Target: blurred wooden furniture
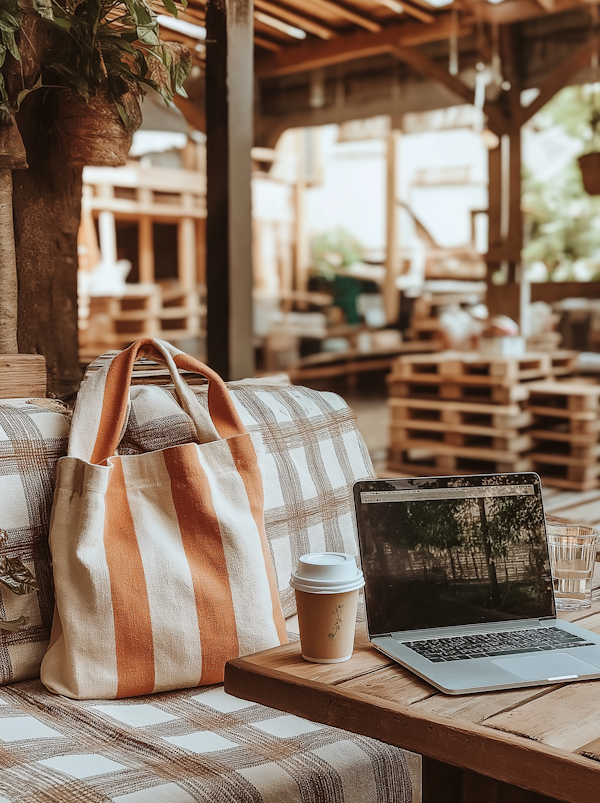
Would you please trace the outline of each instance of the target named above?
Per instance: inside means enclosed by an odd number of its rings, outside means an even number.
[[[600,681],[534,687],[461,696],[447,696],[372,648],[363,629],[357,632],[354,655],[349,661],[333,665],[311,664],[301,658],[299,641],[227,663],[224,688],[228,693],[302,717],[369,736],[423,755],[423,803],[553,803],[597,803],[600,786]],[[589,610],[560,616],[600,633],[600,602],[596,601]]]
[[[361,351],[356,348],[352,348],[338,352],[323,352],[305,357],[287,371],[293,383],[344,376],[350,384],[356,383],[357,374],[372,371],[388,371],[399,354],[434,351],[440,348],[440,342],[434,339],[429,341],[401,342],[394,348],[372,348],[368,351]]]

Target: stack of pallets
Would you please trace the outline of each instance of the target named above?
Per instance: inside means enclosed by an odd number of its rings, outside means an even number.
[[[600,386],[594,379],[579,378],[566,381],[533,382],[530,386],[530,395],[526,406],[533,419],[533,427],[530,434],[534,442],[530,457],[534,468],[541,476],[545,484],[570,490],[585,491],[600,487]]]
[[[533,443],[528,428],[531,423],[531,414],[525,407],[531,381],[553,375],[553,356],[548,353],[531,354],[518,357],[486,356],[476,353],[444,352],[440,354],[401,357],[396,361],[388,378],[391,414],[391,443],[387,469],[398,474],[421,475],[522,471],[531,470],[532,462],[528,454]],[[564,354],[556,366],[558,371],[566,369]]]

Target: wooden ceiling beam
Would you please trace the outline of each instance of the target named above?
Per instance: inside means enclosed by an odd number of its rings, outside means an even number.
[[[283,49],[281,45],[259,36],[254,35],[254,44],[258,46],[273,52],[279,52]]]
[[[399,60],[413,68],[418,73],[443,85],[466,103],[473,104],[474,98],[474,92],[470,89],[457,77],[452,75],[417,49],[399,46],[393,49],[393,53]],[[486,104],[483,111],[488,117],[490,126],[497,134],[506,133],[508,122],[500,110],[491,104]]]
[[[429,13],[423,9],[416,5],[402,0],[401,4],[407,14],[417,19],[426,24],[432,24],[436,19],[434,15]]]
[[[548,13],[545,8],[544,2],[552,2],[552,13],[556,14],[576,8],[584,8],[589,9],[590,4],[582,0],[544,0],[540,3],[536,0],[505,0],[499,4],[478,3],[481,7],[481,13],[484,20],[491,24],[503,25],[526,21],[537,17],[544,16]]]
[[[566,86],[570,79],[588,66],[594,53],[598,51],[600,44],[600,37],[594,36],[557,67],[544,82],[540,88],[540,93],[530,105],[521,110],[520,122],[521,126],[529,120],[561,89]]]
[[[310,0],[311,3],[326,12],[343,18],[371,32],[376,33],[382,30],[382,26],[378,23],[362,15],[348,9],[330,0]]]
[[[432,25],[409,22],[391,25],[377,33],[357,32],[340,36],[328,42],[308,41],[300,45],[286,47],[279,53],[262,57],[256,61],[255,69],[257,77],[269,77],[296,73],[328,66],[384,53],[390,53],[396,48],[402,46],[409,47],[445,39],[453,32],[451,14],[447,13],[438,16]],[[472,26],[461,24],[457,33],[458,38],[472,33]]]
[[[328,40],[334,38],[337,34],[332,29],[308,19],[287,9],[282,6],[263,0],[254,0],[254,5],[255,9],[259,9],[279,18],[284,21],[315,35],[324,40]]]

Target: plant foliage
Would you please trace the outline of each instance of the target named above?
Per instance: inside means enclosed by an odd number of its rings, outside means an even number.
[[[563,168],[542,179],[526,166],[523,171],[522,195],[525,229],[528,235],[523,254],[524,260],[530,264],[544,265],[549,279],[554,281],[591,280],[600,277],[600,198],[588,195],[584,189],[576,155],[599,149],[597,100],[590,86],[575,86],[562,89],[532,120],[536,133],[544,136],[556,134],[557,142],[571,141],[576,152]]]
[[[159,27],[156,14],[144,0],[33,0],[33,11],[52,29],[54,45],[44,54],[42,81],[20,93],[11,105],[4,81],[0,76],[0,113],[12,115],[26,94],[40,87],[64,87],[80,94],[86,101],[99,91],[107,90],[114,101],[124,124],[128,125],[130,121],[121,99],[128,90],[139,96],[145,86],[157,90],[168,105],[176,93],[185,96],[184,83],[191,67],[191,58],[187,47],[177,42],[162,42],[159,37]],[[15,37],[23,17],[16,0],[0,0],[0,68],[9,52],[18,61],[20,56]],[[177,9],[174,0],[162,0],[166,10],[177,17]],[[187,6],[187,0],[181,0],[183,7]]]
[[[0,124],[6,125],[11,124],[13,110],[10,103],[4,77],[1,71],[8,53],[19,62],[20,56],[15,36],[21,25],[24,15],[18,4],[18,0],[0,0]]]

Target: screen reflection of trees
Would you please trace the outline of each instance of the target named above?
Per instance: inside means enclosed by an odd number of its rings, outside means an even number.
[[[380,633],[398,630],[552,615],[551,583],[540,503],[534,495],[453,500],[419,501],[386,505],[390,512],[377,511],[377,534],[363,558],[371,579],[367,600],[371,630]]]

